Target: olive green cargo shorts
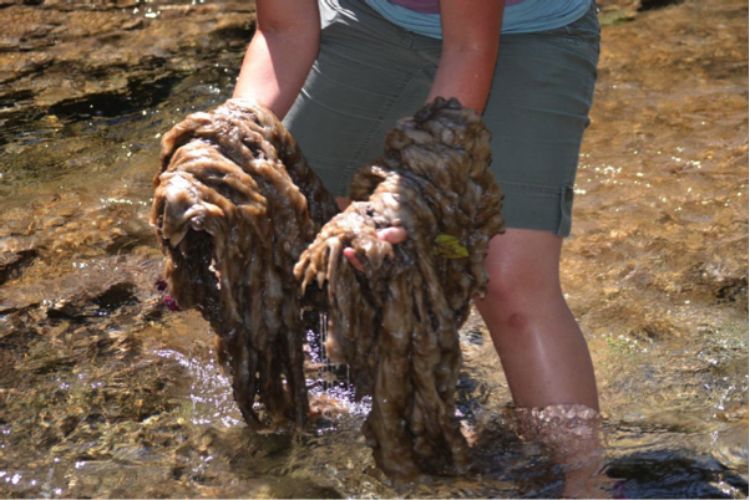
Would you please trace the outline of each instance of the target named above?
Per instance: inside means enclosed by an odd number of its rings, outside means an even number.
[[[587,125],[593,94],[599,50],[599,26],[593,1],[591,10],[579,20],[563,28],[528,34],[503,34],[490,97],[484,115],[485,122],[492,134],[492,170],[504,193],[503,213],[507,227],[546,230],[563,237],[570,234],[574,183],[583,132]],[[360,0],[320,0],[322,30],[320,52],[299,96],[284,121],[300,144],[303,153],[329,190],[338,196],[345,196],[353,172],[382,153],[385,134],[399,118],[412,114],[424,104],[439,62],[441,41],[411,33],[387,21]]]

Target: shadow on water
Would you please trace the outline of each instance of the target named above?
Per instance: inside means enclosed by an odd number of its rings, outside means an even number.
[[[537,444],[519,438],[508,388],[484,325],[474,315],[460,334],[464,365],[459,381],[457,408],[463,431],[472,445],[472,470],[463,477],[433,477],[404,486],[393,485],[377,469],[360,430],[369,405],[355,400],[344,368],[327,365],[315,335],[310,337],[307,375],[315,424],[306,436],[248,432],[232,399],[229,381],[215,361],[212,333],[196,313],[172,311],[161,286],[161,257],[147,221],[161,135],[189,112],[210,108],[228,98],[251,28],[252,6],[227,0],[208,2],[119,2],[75,5],[52,0],[21,2],[7,1],[0,10],[6,33],[0,43],[0,350],[0,497],[558,497],[565,489],[565,473]],[[747,161],[747,2],[739,0],[662,2],[611,1],[604,8],[617,21],[605,27],[599,85],[576,184],[575,227],[564,251],[562,278],[567,297],[588,338],[598,375],[605,437],[603,465],[594,480],[609,495],[626,498],[744,498],[748,496]]]

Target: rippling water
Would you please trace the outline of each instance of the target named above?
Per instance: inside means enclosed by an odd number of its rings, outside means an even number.
[[[459,478],[434,478],[397,488],[378,472],[360,431],[368,403],[352,401],[343,369],[316,368],[318,350],[310,345],[309,381],[317,424],[307,436],[293,438],[285,433],[250,433],[231,399],[228,380],[215,362],[212,333],[195,312],[163,312],[160,291],[148,287],[159,256],[146,221],[161,134],[188,113],[216,105],[228,96],[241,54],[241,47],[217,59],[194,61],[201,71],[180,73],[164,83],[158,100],[134,95],[128,107],[122,101],[92,100],[74,112],[44,113],[4,125],[0,171],[0,250],[23,259],[6,275],[0,274],[0,496],[216,496],[293,497],[452,496],[558,496],[563,490],[563,472],[535,444],[518,439],[507,385],[486,332],[474,316],[462,333],[465,367],[460,380],[459,408],[465,429],[472,437],[475,472]],[[564,248],[563,281],[567,297],[588,338],[597,371],[604,417],[605,461],[594,483],[614,497],[746,497],[748,468],[747,181],[747,3],[740,1],[701,2],[696,0],[639,13],[633,21],[606,26],[595,107],[583,149],[577,185],[573,235]],[[78,289],[102,288],[92,299]]]

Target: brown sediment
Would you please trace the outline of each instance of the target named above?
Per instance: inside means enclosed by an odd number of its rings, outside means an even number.
[[[468,315],[471,297],[482,291],[487,279],[482,265],[490,238],[502,230],[501,193],[488,168],[490,160],[489,133],[476,113],[451,100],[438,99],[410,118],[404,119],[387,135],[384,156],[377,162],[360,170],[352,181],[352,204],[323,227],[316,239],[302,255],[294,271],[305,289],[311,282],[326,288],[329,305],[329,335],[326,348],[330,357],[346,361],[351,367],[353,380],[360,394],[372,394],[372,409],[364,428],[379,466],[393,477],[411,478],[421,471],[436,472],[460,470],[466,465],[467,446],[455,419],[455,390],[461,359],[457,331]],[[399,225],[407,230],[408,240],[395,246],[377,238],[377,229]],[[360,273],[347,263],[342,252],[346,246],[354,247],[365,269]]]
[[[308,408],[303,366],[303,329],[300,312],[301,298],[291,269],[303,249],[313,238],[318,228],[336,212],[335,202],[306,164],[295,141],[271,112],[250,102],[231,100],[210,112],[192,114],[165,135],[162,142],[162,170],[155,180],[156,188],[151,217],[167,258],[166,273],[172,293],[182,307],[197,307],[219,336],[218,357],[230,367],[234,396],[246,421],[252,425],[265,420],[276,423],[291,419],[299,426],[304,424]],[[257,401],[263,402],[267,414],[264,420],[252,405]]]

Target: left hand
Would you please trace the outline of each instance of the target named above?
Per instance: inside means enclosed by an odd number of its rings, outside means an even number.
[[[387,227],[377,231],[377,235],[380,240],[393,244],[399,244],[406,240],[408,235],[406,230],[402,227]],[[355,249],[350,247],[343,249],[343,254],[354,268],[360,272],[364,272],[364,265],[359,260]]]
[[[399,244],[406,240],[407,236],[408,236],[406,230],[402,227],[387,227],[377,231],[377,235],[380,240],[393,244]],[[364,266],[357,257],[356,250],[350,247],[343,249],[344,255],[352,266],[358,271],[363,272],[364,270]],[[336,202],[342,212],[351,203],[351,199],[344,197],[337,197]]]

